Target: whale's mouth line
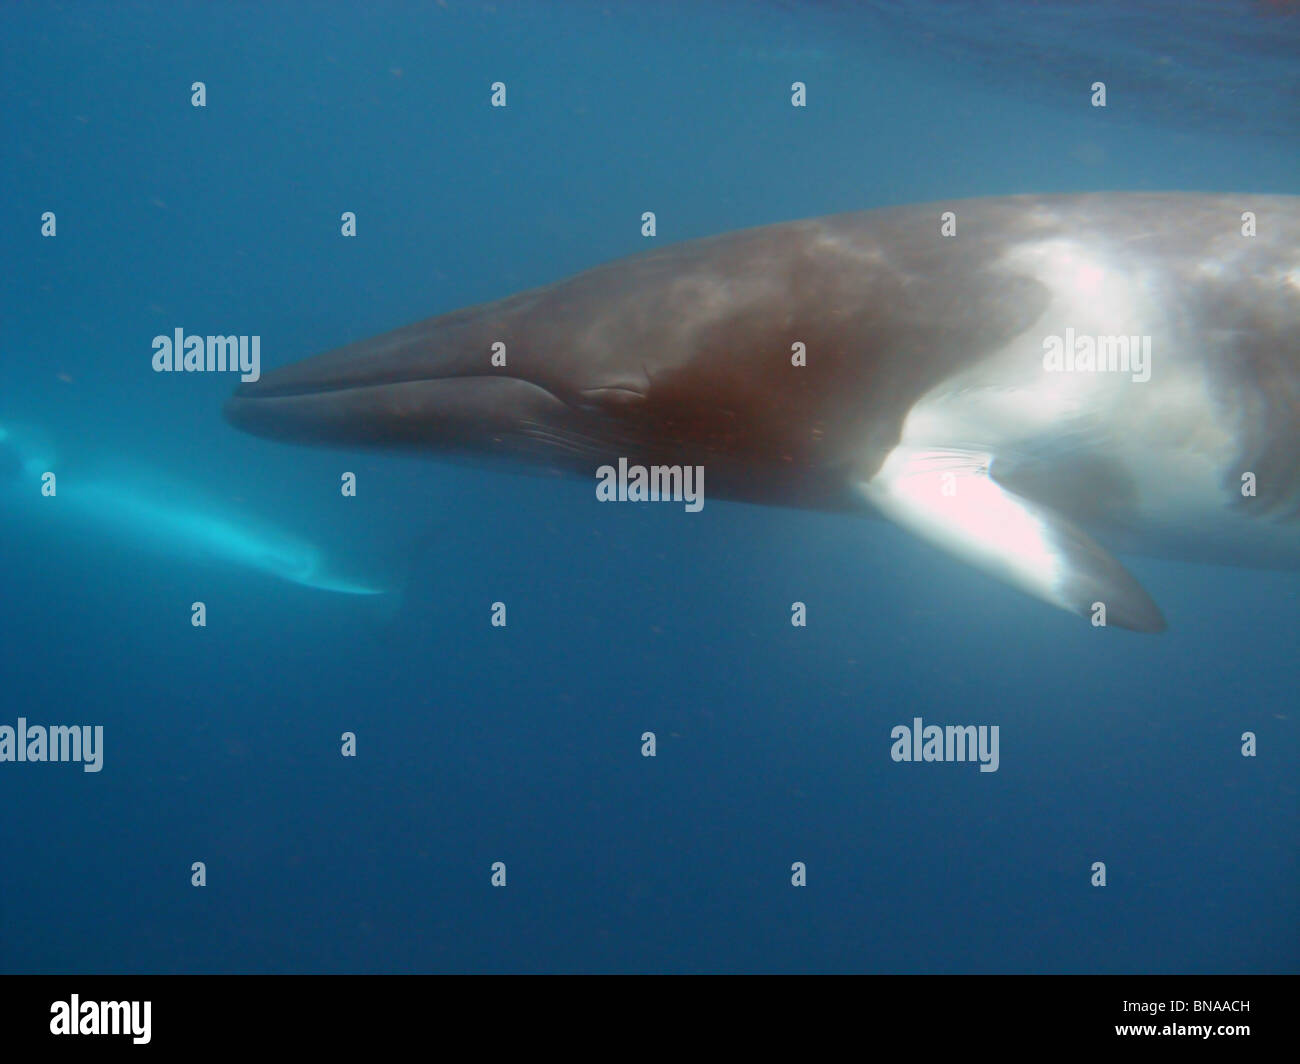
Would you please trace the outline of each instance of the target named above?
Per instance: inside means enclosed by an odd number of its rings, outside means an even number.
[[[322,397],[344,393],[357,393],[407,385],[462,384],[478,384],[486,382],[512,383],[530,386],[558,401],[565,402],[562,398],[543,386],[525,378],[504,373],[500,374],[469,374],[444,376],[428,375],[395,376],[388,378],[363,381],[346,381],[295,384],[291,382],[278,385],[268,380],[242,384],[232,396],[232,400],[245,401]]]
[[[440,375],[407,371],[382,375],[356,370],[317,374],[313,380],[302,374],[280,381],[271,373],[264,381],[243,383],[225,403],[224,417],[235,426],[258,435],[287,441],[368,446],[421,446],[448,452],[481,451],[493,454],[515,447],[534,455],[547,450],[570,455],[599,452],[602,432],[576,396],[560,395],[519,375],[475,373]]]

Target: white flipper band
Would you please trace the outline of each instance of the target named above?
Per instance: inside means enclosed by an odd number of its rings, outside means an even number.
[[[1104,604],[1106,625],[1148,632],[1163,631],[1166,623],[1154,601],[1120,563],[1074,524],[1047,508],[1004,488],[991,477],[992,456],[984,452],[940,447],[895,447],[872,480],[859,485],[863,496],[892,521],[951,554],[1052,605],[1089,618],[1096,615],[1095,604]]]

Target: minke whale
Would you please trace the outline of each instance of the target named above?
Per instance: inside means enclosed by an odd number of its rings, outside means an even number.
[[[1152,633],[1166,627],[1161,611],[1117,553],[1276,569],[1300,567],[1300,196],[1109,193],[1005,197],[873,210],[761,227],[663,247],[487,304],[454,311],[272,371],[239,388],[224,412],[236,427],[279,440],[356,447],[407,448],[556,468],[588,477],[622,457],[643,465],[700,465],[712,498],[879,515],[1047,603],[1108,625]],[[505,344],[505,365],[493,365],[494,344]]]
[[[201,495],[157,472],[118,462],[89,469],[58,454],[47,432],[15,422],[0,422],[0,529],[40,534],[45,542],[63,536],[83,551],[87,539],[110,556],[125,551],[138,557],[162,557],[185,563],[231,567],[259,572],[309,588],[352,595],[381,595],[391,590],[382,582],[338,568],[317,545],[290,531]],[[54,496],[42,496],[43,476],[49,471],[56,475]]]

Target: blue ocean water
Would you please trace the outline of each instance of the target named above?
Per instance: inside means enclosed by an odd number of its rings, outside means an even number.
[[[239,434],[220,417],[231,377],[151,372],[152,337],[173,331],[258,334],[268,369],[446,310],[499,297],[644,248],[641,212],[656,211],[659,244],[765,223],[883,205],[1026,192],[1157,188],[1299,194],[1300,16],[1290,4],[430,4],[7,4],[0,15],[4,131],[0,423],[40,439],[69,485],[84,468],[117,484],[154,484],[165,509],[250,515],[359,568],[402,575],[401,599],[334,595],[195,556],[186,527],[154,529],[171,547],[91,524],[61,530],[9,495],[0,522],[0,720],[103,725],[103,768],[0,762],[0,970],[10,972],[813,971],[958,972],[1294,972],[1300,959],[1295,635],[1300,575],[1140,561],[1132,565],[1172,623],[1160,638],[1091,630],[935,553],[883,522],[714,502],[685,520],[677,507],[599,506],[589,484],[456,468],[413,457],[295,448]],[[1000,770],[893,763],[889,730],[914,718],[999,725]],[[508,84],[509,107],[488,107],[492,82]],[[794,600],[810,604],[806,630],[789,625]],[[1095,80],[1108,84],[1108,108],[1087,106]],[[339,238],[341,212],[356,212],[358,237]],[[791,82],[808,84],[809,107],[790,107]],[[488,623],[496,600],[509,604],[506,629]],[[357,497],[339,495],[343,470],[358,475]],[[1258,734],[1258,757],[1240,756],[1244,731]],[[356,733],[357,757],[339,756],[343,732]],[[1107,886],[1090,886],[1092,862],[1106,862]],[[190,106],[193,82],[206,83],[207,107]],[[657,757],[641,757],[643,732],[657,734]],[[806,863],[808,886],[791,887],[793,862]],[[207,604],[207,627],[191,625],[192,602]]]

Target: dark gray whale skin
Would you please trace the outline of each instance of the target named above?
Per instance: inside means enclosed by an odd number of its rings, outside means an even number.
[[[552,467],[586,477],[623,456],[633,463],[705,466],[708,497],[817,509],[889,511],[879,491],[882,466],[899,445],[976,450],[993,459],[991,478],[1049,526],[1062,522],[1088,555],[1104,557],[1129,578],[1092,536],[1102,536],[1119,550],[1271,568],[1300,568],[1300,196],[1111,192],[1055,196],[1017,196],[879,209],[771,225],[673,245],[600,266],[551,285],[431,318],[276,370],[238,389],[224,413],[238,428],[280,441],[400,449]],[[1043,336],[1091,324],[1097,332],[1151,336],[1153,373],[1146,384],[1085,379],[1047,378],[1041,364]],[[1148,598],[1127,626],[1155,630],[1164,623]],[[1242,472],[1254,474],[1259,491],[1248,498],[1240,491]],[[1003,396],[1020,396],[1009,417],[994,413]],[[956,236],[940,233],[945,210],[956,215]],[[807,365],[791,365],[795,343],[806,345]],[[1048,426],[1038,414],[1053,403],[1063,412]],[[506,345],[506,367],[490,363],[497,342]],[[906,524],[930,539],[930,516]],[[1255,214],[1256,236],[1241,234],[1246,211]]]

